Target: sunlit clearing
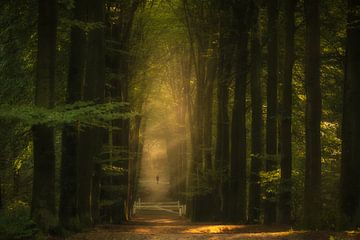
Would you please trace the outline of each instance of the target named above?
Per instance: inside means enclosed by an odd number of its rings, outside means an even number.
[[[195,227],[185,230],[184,233],[190,233],[194,234],[207,233],[223,233],[236,232],[236,231],[241,229],[245,227],[244,226],[234,225],[211,225],[207,226]]]
[[[194,227],[184,230],[183,233],[194,234],[219,234],[238,233],[245,236],[249,236],[253,237],[266,235],[267,236],[271,237],[288,236],[293,234],[304,233],[303,231],[291,231],[293,230],[285,231],[278,231],[272,232],[266,231],[262,232],[262,231],[257,232],[257,229],[251,229],[252,233],[249,233],[250,229],[248,229],[249,227],[245,225],[210,225],[206,226]]]

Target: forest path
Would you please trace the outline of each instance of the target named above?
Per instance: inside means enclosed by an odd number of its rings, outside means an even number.
[[[105,225],[97,227],[88,232],[80,233],[68,238],[70,240],[145,240],[172,240],[189,239],[200,240],[204,239],[217,240],[254,239],[309,240],[356,239],[360,239],[360,234],[349,233],[311,232],[291,230],[289,227],[277,226],[247,225],[223,225],[215,223],[192,223],[185,218],[169,214],[161,214],[157,213],[158,215],[146,213],[138,216],[125,225]]]

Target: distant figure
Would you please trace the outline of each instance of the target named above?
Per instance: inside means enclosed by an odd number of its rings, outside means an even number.
[[[157,185],[159,182],[159,174],[158,176],[157,174],[156,179]]]

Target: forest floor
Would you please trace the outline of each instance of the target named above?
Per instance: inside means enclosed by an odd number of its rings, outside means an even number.
[[[170,213],[167,211],[140,211],[131,221],[123,225],[106,225],[98,226],[88,231],[71,236],[66,240],[181,240],[201,240],[205,239],[214,240],[258,239],[305,240],[335,240],[360,239],[360,232],[317,232],[294,230],[289,227],[281,226],[245,225],[225,225],[217,223],[193,223],[185,218],[179,217],[176,213]],[[143,201],[174,201],[169,196],[169,190],[170,188],[168,170],[168,162],[161,158],[161,154],[157,153],[156,157],[148,157],[142,161],[143,166],[140,174],[139,191],[140,193],[138,197]],[[160,175],[160,183],[155,182],[156,175]]]
[[[144,215],[136,217],[126,225],[109,225],[99,226],[87,232],[79,233],[67,239],[70,240],[172,240],[189,239],[200,240],[204,239],[217,240],[254,239],[309,240],[335,240],[360,239],[360,232],[316,232],[293,230],[289,227],[279,226],[247,225],[224,225],[213,223],[192,223],[185,219],[174,215],[165,214],[163,215]]]
[[[314,232],[295,230],[288,227],[280,226],[246,225],[225,225],[217,223],[193,223],[182,217],[177,216],[177,214],[164,211],[140,211],[131,221],[123,225],[106,225],[98,226],[88,231],[71,236],[68,240],[181,240],[201,240],[205,239],[214,240],[259,239],[303,240],[335,240],[360,239],[360,232],[355,233],[345,232]],[[169,192],[170,188],[167,162],[162,158],[160,153],[157,153],[156,157],[150,157],[143,159],[143,166],[140,174],[139,189],[140,193],[138,197],[143,201],[174,201],[169,196]],[[158,184],[155,179],[156,175],[160,175],[160,181]]]

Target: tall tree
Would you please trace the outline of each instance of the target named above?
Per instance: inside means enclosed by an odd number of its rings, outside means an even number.
[[[231,206],[230,219],[236,222],[246,222],[247,183],[246,168],[247,168],[246,155],[247,144],[246,143],[246,92],[248,68],[248,49],[249,31],[250,7],[249,1],[244,0],[239,2],[234,5],[234,15],[237,16],[236,23],[238,31],[237,36],[238,41],[237,46],[235,85],[234,101],[231,126],[231,132],[230,173],[230,184],[231,198],[230,202]]]
[[[253,1],[253,9],[251,37],[251,53],[250,78],[251,100],[251,107],[252,111],[251,122],[251,156],[249,188],[248,218],[249,223],[258,223],[260,219],[261,198],[260,175],[260,171],[262,167],[262,161],[264,152],[263,147],[264,142],[263,129],[262,92],[260,76],[261,68],[261,42],[259,22],[259,13],[260,7],[258,2]]]
[[[54,131],[51,127],[43,125],[36,125],[32,127],[33,135],[34,171],[31,211],[32,219],[45,231],[55,224],[56,219],[55,206],[55,162],[54,139]],[[39,0],[38,11],[38,33],[37,72],[37,76],[35,84],[35,105],[44,108],[52,108],[54,104],[55,67],[56,51],[57,8],[57,0]]]
[[[0,181],[0,210],[4,209],[3,208],[3,204],[4,206],[3,202],[2,187],[2,174],[1,172]]]
[[[94,160],[99,153],[103,142],[102,137],[102,131],[98,128],[92,127],[88,127],[79,132],[79,162],[78,166],[79,192],[78,191],[79,196],[78,201],[80,222],[84,225],[90,225],[93,220],[92,215],[96,216],[94,211],[92,214],[92,204],[97,204],[96,200],[92,197],[92,190],[98,187],[93,183],[92,179],[94,172],[95,165]],[[86,67],[85,78],[82,89],[83,94],[82,99],[85,101],[91,101],[97,103],[102,103],[104,100],[105,76],[105,54],[104,31],[103,27],[98,27],[90,30],[88,34]],[[87,0],[87,18],[90,23],[104,23],[104,0]]]
[[[281,189],[279,203],[279,219],[281,223],[289,224],[291,220],[291,185],[292,163],[292,134],[291,130],[292,118],[292,74],[294,62],[295,49],[294,46],[295,22],[295,11],[297,0],[288,0],[283,2],[285,17],[284,29],[285,37],[285,56],[283,74],[282,99],[281,126],[280,136],[281,152]]]
[[[321,191],[321,154],[320,131],[321,112],[322,108],[320,82],[320,12],[320,0],[305,0],[304,4],[305,10],[305,24],[306,28],[305,39],[305,81],[306,103],[306,116],[305,131],[306,151],[305,174],[304,223],[305,222],[306,227],[313,228],[319,227],[321,210],[321,196],[319,195]]]
[[[192,62],[194,66],[196,81],[196,90],[191,116],[192,125],[191,130],[192,160],[190,168],[194,177],[190,176],[190,181],[192,186],[199,186],[194,189],[207,184],[205,180],[210,178],[209,173],[212,166],[211,163],[211,148],[212,140],[210,134],[211,133],[212,111],[213,100],[212,96],[215,77],[214,70],[216,71],[216,62],[214,58],[216,55],[212,43],[214,40],[214,26],[213,22],[214,10],[213,2],[190,2],[183,0],[183,7],[190,45],[191,55],[193,59]],[[212,208],[212,203],[208,199],[208,193],[204,194],[197,190],[192,200],[191,215],[193,220],[200,220],[208,218],[213,213],[208,209]]]
[[[359,226],[360,222],[359,216],[360,190],[359,192],[360,182],[360,178],[357,170],[360,168],[360,157],[358,149],[357,150],[360,140],[360,129],[359,125],[360,119],[360,112],[357,104],[360,100],[360,86],[359,82],[360,74],[360,49],[357,44],[360,40],[360,0],[348,0],[348,7],[346,54],[345,79],[344,88],[343,105],[342,140],[341,182],[341,208],[343,213],[347,218],[348,224],[352,226]]]
[[[268,45],[267,43],[268,55],[267,64],[268,68],[267,91],[267,106],[266,129],[266,171],[272,171],[276,169],[277,163],[277,135],[278,131],[277,122],[278,100],[278,25],[278,16],[279,18],[278,0],[269,0],[267,3],[267,15]],[[264,219],[265,224],[273,224],[276,220],[276,203],[275,196],[267,191],[267,198],[265,202]]]
[[[233,54],[234,46],[233,37],[230,31],[232,24],[230,8],[226,2],[220,2],[219,18],[220,16],[219,30],[220,34],[219,39],[219,48],[217,86],[217,127],[216,150],[215,155],[216,163],[215,165],[219,172],[220,178],[219,188],[220,198],[220,217],[224,220],[229,220],[229,212],[231,211],[231,207],[229,203],[231,193],[228,178],[229,174],[230,156],[230,130],[229,107],[229,87],[231,80]]]
[[[109,39],[107,39],[110,47],[116,51],[108,54],[108,60],[107,65],[111,73],[111,82],[110,80],[111,90],[110,92],[112,101],[129,102],[129,86],[131,83],[132,71],[131,67],[132,59],[128,54],[122,54],[131,50],[131,38],[133,34],[133,26],[136,12],[142,2],[141,0],[134,0],[130,1],[121,1],[110,4],[111,8],[116,10],[109,12]],[[116,156],[121,161],[114,161],[115,166],[128,170],[121,176],[114,177],[109,176],[115,184],[119,185],[128,190],[118,194],[110,193],[112,199],[107,199],[115,202],[110,214],[113,222],[120,222],[126,220],[130,211],[131,189],[133,187],[132,174],[134,166],[133,159],[129,156],[130,140],[130,119],[119,119],[112,122],[113,127],[111,139],[113,146],[118,150]],[[130,105],[119,110],[125,112],[130,110]]]
[[[73,229],[77,227],[79,220],[78,216],[77,193],[77,178],[78,156],[77,152],[78,140],[78,128],[76,123],[64,126],[62,136],[62,150],[61,173],[61,189],[60,194],[59,217],[60,224],[67,229]],[[71,30],[71,36],[70,57],[69,70],[67,84],[67,89],[66,104],[73,104],[77,101],[81,100],[81,87],[84,77],[86,45],[86,36],[84,30],[74,25]],[[75,0],[74,18],[75,20],[85,22],[86,20],[86,1],[82,0]]]

